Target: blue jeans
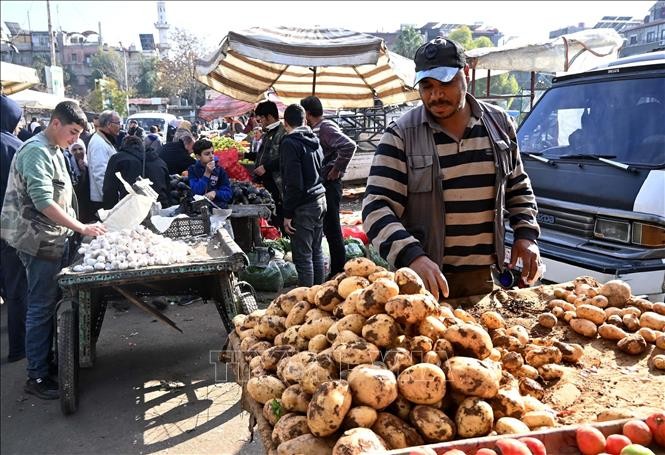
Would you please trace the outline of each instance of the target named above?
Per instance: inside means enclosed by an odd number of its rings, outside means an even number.
[[[325,197],[320,197],[319,199],[296,208],[292,224],[296,232],[291,236],[293,261],[298,274],[298,285],[309,287],[313,285],[322,283],[324,279],[324,262],[322,250],[323,221],[326,211],[326,204]]]
[[[25,330],[27,295],[27,283],[24,267],[19,258],[16,250],[7,244],[4,240],[0,240],[0,256],[1,260],[0,271],[4,293],[3,297],[7,306],[9,357],[17,359],[24,356],[25,348]]]
[[[66,245],[62,260],[48,260],[29,255],[23,252],[19,252],[19,256],[25,267],[28,286],[27,298],[26,331],[26,343],[25,347],[27,362],[27,369],[29,378],[39,378],[48,376],[49,369],[48,364],[53,340],[54,318],[56,306],[60,293],[59,287],[55,278],[65,264],[68,256]]]

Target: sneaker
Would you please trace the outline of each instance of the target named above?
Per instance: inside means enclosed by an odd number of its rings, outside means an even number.
[[[24,387],[24,391],[29,394],[35,395],[39,398],[46,400],[54,400],[59,398],[59,387],[57,382],[48,377],[42,378],[29,378]]]

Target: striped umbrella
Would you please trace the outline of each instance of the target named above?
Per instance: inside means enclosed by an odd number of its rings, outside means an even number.
[[[239,116],[251,111],[255,108],[255,103],[234,99],[227,95],[222,94],[210,100],[200,108],[198,116],[205,120],[210,121],[216,118],[230,116]],[[280,113],[282,113],[286,107],[278,98],[271,94],[264,98],[276,103]]]
[[[256,27],[245,31],[231,32],[224,38],[219,49],[208,58],[197,62],[197,79],[213,89],[239,100],[255,103],[262,100],[266,91],[271,88],[285,104],[298,103],[302,98],[313,94],[320,98],[324,107],[331,109],[373,107],[377,98],[385,105],[399,104],[418,99],[418,92],[410,87],[413,80],[414,62],[387,51],[383,39],[366,34],[340,29],[308,29],[281,27],[275,28],[262,28]]]

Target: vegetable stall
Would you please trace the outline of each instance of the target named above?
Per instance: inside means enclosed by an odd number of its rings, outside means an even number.
[[[391,450],[396,454],[492,454],[665,453],[665,377],[662,372],[665,349],[665,304],[646,301],[631,294],[629,285],[618,280],[603,284],[585,276],[568,283],[515,290],[498,290],[475,298],[439,303],[425,290],[421,279],[407,267],[391,272],[362,257],[347,262],[345,272],[329,282],[309,288],[295,288],[276,298],[266,309],[235,317],[228,355],[236,365],[238,382],[243,385],[243,406],[249,411],[269,454],[315,453],[352,454]],[[594,441],[596,449],[587,451],[586,442]],[[517,440],[529,436],[538,441]],[[637,441],[649,448],[635,447]]]

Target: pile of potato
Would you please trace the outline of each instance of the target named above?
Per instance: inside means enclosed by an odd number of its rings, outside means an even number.
[[[572,289],[556,288],[554,292],[554,298],[547,303],[550,311],[539,316],[539,324],[551,328],[561,319],[570,325],[571,329],[582,336],[594,339],[598,337],[617,342],[618,349],[628,354],[639,355],[646,351],[648,344],[654,344],[665,351],[665,303],[659,302],[655,303],[632,296],[630,285],[620,280],[612,280],[599,287],[592,286],[583,279],[576,279]],[[653,366],[658,369],[665,369],[665,355],[659,354],[652,359]]]
[[[272,436],[278,455],[299,453],[347,455],[367,451],[403,448],[429,443],[496,434],[522,434],[532,430],[556,425],[555,413],[541,402],[545,386],[563,375],[562,362],[576,363],[582,355],[582,347],[548,338],[531,338],[523,326],[507,327],[501,315],[495,312],[484,313],[478,321],[467,312],[436,301],[411,269],[403,268],[391,273],[362,257],[347,262],[344,273],[321,285],[294,289],[274,300],[267,309],[236,317],[234,321],[241,351],[251,370],[246,387],[250,397],[264,405],[263,414],[274,428]]]

